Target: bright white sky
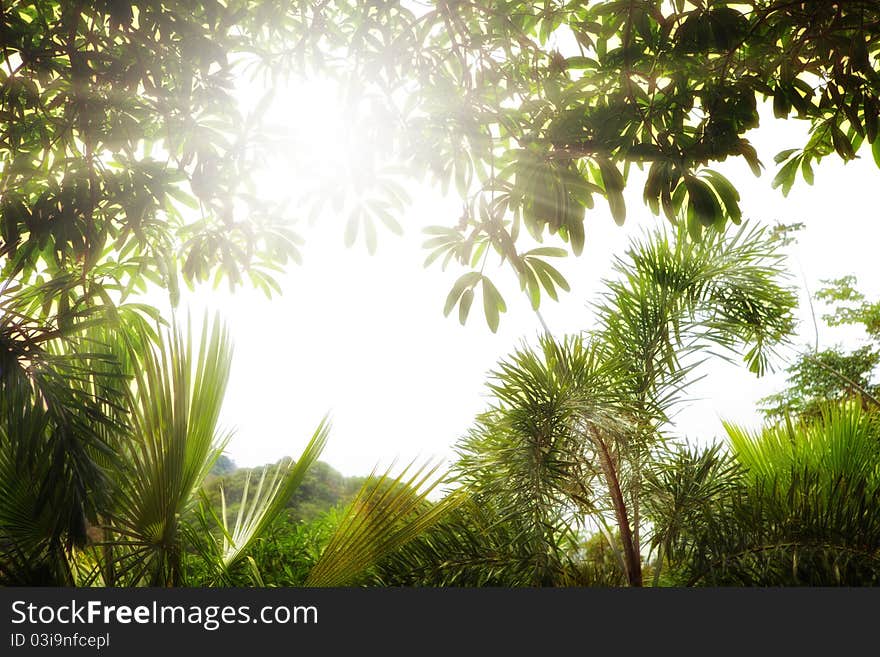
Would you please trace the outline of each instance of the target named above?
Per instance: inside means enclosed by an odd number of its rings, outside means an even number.
[[[346,475],[365,475],[375,468],[427,458],[453,459],[452,445],[466,432],[476,414],[486,408],[486,373],[524,340],[534,341],[541,327],[510,271],[500,270],[493,276],[508,304],[497,335],[490,332],[476,303],[466,326],[442,315],[443,300],[460,270],[423,269],[422,226],[433,224],[455,225],[461,202],[427,189],[420,191],[403,222],[406,234],[401,239],[381,229],[377,255],[368,256],[362,242],[347,250],[343,245],[343,224],[319,226],[307,233],[303,266],[292,266],[282,281],[284,294],[269,301],[257,290],[200,289],[186,300],[198,318],[201,309],[219,310],[229,324],[235,341],[235,356],[222,421],[236,433],[226,452],[239,466],[252,466],[299,454],[322,416],[330,411],[334,426],[322,459]],[[813,328],[803,290],[804,279],[814,292],[822,280],[855,273],[862,289],[872,296],[880,295],[877,265],[880,232],[875,201],[880,175],[865,147],[860,159],[845,166],[831,156],[816,169],[816,185],[810,188],[800,179],[787,200],[771,186],[776,152],[803,144],[804,126],[793,121],[779,122],[766,113],[762,128],[749,135],[767,169],[757,180],[742,161],[717,165],[740,189],[745,217],[765,223],[804,221],[806,226],[792,252],[791,269],[802,292],[802,342],[812,342]],[[540,310],[554,335],[580,331],[590,326],[589,300],[594,299],[614,255],[622,253],[630,236],[664,222],[642,205],[640,184],[629,186],[627,225],[618,229],[601,199],[587,217],[587,243],[583,256],[556,261],[573,288],[557,302],[544,298]],[[721,418],[756,427],[761,420],[755,409],[756,400],[781,388],[783,376],[755,378],[742,368],[720,363],[702,371],[707,376],[690,389],[693,398],[677,417],[677,433],[705,443],[723,435]],[[839,342],[843,334],[820,326],[820,345]],[[319,94],[307,117],[313,122],[323,114]],[[287,184],[283,170],[274,184]]]

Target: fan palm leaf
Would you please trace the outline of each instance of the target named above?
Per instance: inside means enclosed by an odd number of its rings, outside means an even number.
[[[411,463],[396,477],[392,476],[390,468],[380,476],[371,476],[360,489],[305,581],[305,586],[329,587],[353,584],[382,559],[407,544],[436,523],[460,503],[461,496],[455,492],[432,504],[427,498],[443,480],[438,474],[439,466],[427,464],[417,467]]]
[[[227,570],[246,554],[247,550],[285,508],[292,494],[302,481],[308,469],[315,463],[326,444],[330,429],[329,419],[324,417],[298,460],[285,459],[274,468],[263,468],[256,490],[252,491],[250,473],[245,481],[239,510],[233,525],[227,519],[225,496],[221,488],[222,511],[221,520],[223,529],[219,549],[223,569]]]
[[[177,326],[159,332],[158,344],[130,355],[135,370],[130,399],[131,433],[123,437],[117,445],[123,465],[117,472],[116,498],[109,529],[126,546],[113,557],[120,560],[120,575],[130,584],[174,585],[182,582],[182,520],[193,508],[202,482],[231,435],[218,427],[219,414],[228,378],[232,347],[227,330],[216,317],[210,325],[205,317],[198,346],[194,347],[191,328],[184,331]]]

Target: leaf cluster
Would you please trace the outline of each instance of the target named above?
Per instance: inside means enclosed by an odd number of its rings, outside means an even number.
[[[865,1],[832,6],[783,2],[666,2],[643,0],[636,2],[607,1],[586,5],[471,2],[452,10],[438,5],[417,18],[428,56],[413,61],[412,69],[419,79],[417,129],[443,117],[452,141],[467,142],[470,150],[449,155],[449,161],[486,174],[459,187],[463,198],[491,197],[493,222],[473,221],[467,241],[488,240],[513,267],[523,284],[526,277],[515,250],[521,225],[537,241],[556,235],[577,255],[584,248],[583,213],[594,207],[594,196],[604,197],[615,221],[623,223],[626,213],[623,196],[633,166],[647,169],[642,199],[652,211],[674,221],[683,215],[692,240],[741,220],[740,197],[734,184],[710,165],[735,157],[744,159],[758,176],[764,165],[746,134],[759,123],[758,104],[769,101],[778,120],[794,116],[811,124],[808,143],[775,155],[779,169],[772,183],[787,195],[799,176],[812,185],[815,165],[831,154],[848,161],[869,144],[877,159],[880,95],[876,66],[880,17],[875,6]],[[456,129],[445,109],[435,113],[431,106],[441,89],[456,117],[468,117]],[[448,171],[447,164],[437,165],[430,171]]]
[[[786,389],[762,400],[763,411],[769,418],[800,417],[819,417],[824,407],[830,402],[855,399],[866,409],[880,409],[880,384],[877,380],[877,370],[880,360],[880,303],[867,301],[855,286],[857,282],[853,276],[826,282],[827,286],[816,292],[816,298],[830,306],[831,311],[822,317],[831,326],[850,325],[861,326],[869,339],[868,343],[847,351],[839,346],[799,354],[796,360],[787,368],[788,376]]]
[[[875,418],[854,404],[828,405],[819,418],[771,426],[756,434],[728,425],[732,456],[721,455],[717,447],[705,452],[679,452],[669,460],[651,477],[651,512],[659,529],[654,538],[669,566],[668,580],[678,585],[793,586],[876,586],[880,572],[878,494],[878,426]]]

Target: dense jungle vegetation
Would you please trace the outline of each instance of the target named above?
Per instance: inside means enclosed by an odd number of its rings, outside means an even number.
[[[686,444],[671,438],[675,409],[687,402],[692,376],[727,358],[762,376],[794,338],[797,299],[780,234],[743,217],[737,184],[711,166],[741,157],[757,176],[772,156],[781,194],[820,175],[823,159],[880,158],[880,8],[873,2],[626,0],[605,2],[280,0],[198,0],[193,2],[17,0],[0,7],[0,583],[7,585],[148,586],[282,585],[533,586],[875,585],[880,583],[880,303],[864,295],[853,277],[831,280],[816,294],[829,324],[859,327],[864,337],[856,348],[805,349],[788,365],[789,385],[765,401],[766,426],[757,432],[728,423],[723,444]],[[512,295],[525,293],[536,312],[547,297],[565,304],[569,283],[550,261],[584,251],[584,216],[600,202],[619,225],[632,217],[623,190],[642,185],[642,221],[657,225],[617,256],[593,305],[596,321],[574,336],[546,335],[501,358],[486,382],[492,401],[457,444],[458,459],[447,473],[428,463],[343,481],[317,460],[331,434],[329,418],[320,421],[302,453],[261,469],[216,473],[230,435],[218,422],[230,371],[232,339],[220,316],[191,319],[179,308],[181,287],[254,285],[270,296],[279,292],[278,273],[298,263],[306,249],[301,218],[337,222],[343,241],[375,251],[379,228],[397,234],[410,225],[408,184],[423,179],[462,199],[461,215],[425,229],[427,262],[459,271],[441,308],[465,324],[475,303],[494,333]],[[276,92],[315,78],[335,81],[349,124],[319,167],[289,135],[266,118]],[[810,133],[799,147],[767,155],[747,138],[767,102],[776,121],[803,121]],[[264,195],[258,181],[282,165],[295,185]],[[135,300],[148,289],[166,292],[171,311]]]

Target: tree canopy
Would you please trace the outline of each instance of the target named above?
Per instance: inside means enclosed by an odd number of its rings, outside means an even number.
[[[828,305],[831,312],[821,316],[830,326],[861,326],[868,341],[847,352],[838,345],[819,351],[818,347],[800,354],[788,368],[788,384],[784,390],[762,400],[765,414],[770,418],[794,417],[817,418],[831,405],[849,399],[856,399],[865,410],[880,411],[880,384],[877,380],[877,369],[880,364],[880,301],[871,302],[855,287],[857,282],[854,276],[847,276],[840,279],[824,281],[825,285],[814,296]]]
[[[546,258],[584,249],[583,215],[602,197],[619,223],[626,217],[623,189],[635,181],[631,166],[645,168],[643,199],[654,214],[684,215],[693,238],[741,217],[737,187],[711,165],[733,157],[745,159],[757,175],[765,165],[746,134],[759,123],[759,104],[771,101],[775,117],[808,121],[811,136],[798,148],[777,154],[774,184],[787,194],[798,176],[811,183],[814,165],[831,154],[849,161],[868,143],[879,161],[880,81],[876,70],[880,36],[880,10],[874,2],[703,1],[511,2],[460,1],[404,2],[231,0],[178,3],[109,0],[95,3],[36,0],[10,4],[2,11],[3,48],[0,58],[0,196],[0,262],[5,279],[56,284],[41,289],[40,300],[63,317],[84,304],[102,304],[151,280],[176,291],[179,279],[190,282],[225,276],[233,285],[246,278],[271,292],[273,270],[299,255],[291,220],[305,210],[266,199],[253,185],[274,148],[297,153],[262,121],[272,90],[313,75],[339,80],[351,141],[336,155],[335,175],[317,185],[326,200],[350,158],[356,159],[353,191],[329,204],[350,244],[360,236],[375,249],[377,222],[397,232],[406,201],[398,180],[401,169],[458,191],[464,212],[431,232],[429,259],[455,260],[469,270],[454,285],[444,309],[465,320],[478,287],[487,321],[494,330],[507,304],[481,263],[494,250],[514,271],[534,306],[568,285]],[[261,80],[267,96],[245,107],[235,83],[245,77]],[[528,248],[522,229],[539,241],[553,235],[564,247]]]

